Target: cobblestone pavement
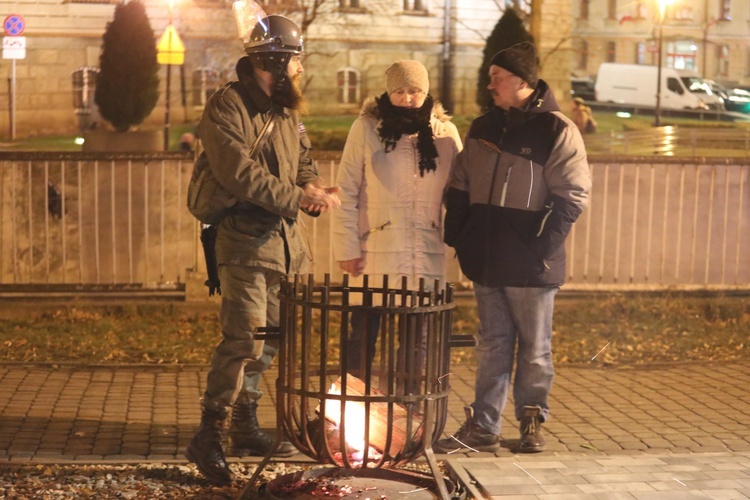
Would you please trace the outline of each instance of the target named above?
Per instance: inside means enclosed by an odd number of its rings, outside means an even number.
[[[750,429],[745,418],[750,412],[750,362],[664,364],[610,369],[558,365],[550,403],[552,414],[544,428],[548,444],[547,452],[534,455],[517,455],[511,451],[518,437],[517,424],[506,418],[512,413],[507,407],[502,431],[503,447],[495,453],[459,453],[439,456],[476,498],[656,498],[750,498]],[[10,364],[0,364],[0,468],[3,463],[120,463],[149,461],[184,462],[182,451],[195,430],[200,418],[199,399],[205,384],[207,366],[86,366]],[[473,399],[474,366],[452,367],[447,434],[455,431],[464,419],[463,407]],[[261,400],[259,418],[263,427],[274,428],[273,388],[274,372],[263,380],[268,397]]]

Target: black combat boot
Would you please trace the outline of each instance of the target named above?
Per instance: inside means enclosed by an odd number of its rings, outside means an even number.
[[[202,413],[201,423],[197,432],[188,445],[185,454],[188,460],[195,464],[203,476],[212,483],[221,486],[231,485],[234,477],[227,464],[221,445],[222,434],[226,416],[225,412],[208,410],[204,409]]]
[[[275,441],[260,429],[257,417],[257,401],[247,403],[235,403],[232,408],[232,418],[229,433],[232,454],[238,456],[265,456],[275,446]],[[290,442],[281,441],[273,456],[288,457],[295,453],[296,449]]]

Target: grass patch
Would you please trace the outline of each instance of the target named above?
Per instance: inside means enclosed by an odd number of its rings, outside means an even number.
[[[709,360],[714,361],[750,359],[750,299],[730,297],[640,296],[603,294],[585,298],[568,298],[562,295],[557,299],[553,338],[553,354],[556,363],[584,363],[602,365],[629,365],[658,362]],[[139,304],[120,306],[81,306],[18,308],[5,312],[0,319],[0,360],[30,362],[72,362],[88,364],[165,363],[208,363],[214,347],[220,340],[218,310],[215,304],[202,307],[186,304]],[[472,297],[458,299],[453,328],[455,333],[474,333],[478,331],[476,304]],[[474,362],[474,349],[453,349],[453,363]]]

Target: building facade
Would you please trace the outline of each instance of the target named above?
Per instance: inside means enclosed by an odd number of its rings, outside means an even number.
[[[265,0],[260,2],[269,11],[298,12],[289,16],[306,26],[305,89],[312,113],[338,114],[357,113],[364,98],[384,92],[384,71],[394,60],[408,58],[423,61],[431,75],[431,94],[445,102],[452,113],[473,115],[479,111],[475,103],[477,74],[487,38],[507,5],[501,0],[316,0],[317,11],[311,14],[312,1]],[[25,58],[0,60],[0,78],[7,83],[0,88],[0,141],[8,139],[12,113],[17,137],[73,133],[101,124],[96,114],[93,93],[103,33],[114,12],[114,0],[0,0],[0,16],[19,15],[25,20]],[[207,96],[226,81],[234,79],[234,65],[242,53],[229,0],[144,0],[156,42],[172,20],[186,48],[184,65],[171,67],[171,88],[166,92],[166,67],[161,68],[160,101],[144,126],[157,127],[164,122],[166,95],[170,96],[171,123],[196,122]],[[574,54],[571,43],[573,26],[569,0],[549,0],[543,4],[539,44],[543,66],[542,75],[558,93],[567,91]],[[528,11],[528,5],[515,5],[522,10]]]
[[[600,64],[604,62],[656,65],[658,60],[659,31],[662,30],[663,67],[695,71],[700,76],[730,86],[750,86],[750,2],[735,0],[677,0],[665,6],[663,20],[660,15],[659,0],[572,0],[572,14],[574,19],[573,60],[573,74],[579,77],[594,77]]]

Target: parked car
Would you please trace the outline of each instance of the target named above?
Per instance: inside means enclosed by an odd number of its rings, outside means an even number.
[[[703,79],[694,73],[684,70],[677,70],[684,85],[690,92],[696,95],[708,105],[710,109],[724,109],[724,103],[722,98],[717,91],[715,87],[716,83],[712,81]]]
[[[587,78],[571,78],[571,97],[579,97],[587,101],[595,101],[595,87],[594,82]]]
[[[722,99],[723,105],[726,111],[745,113],[750,113],[750,89],[736,88],[728,88],[723,86],[712,80],[706,80],[712,91]]]

